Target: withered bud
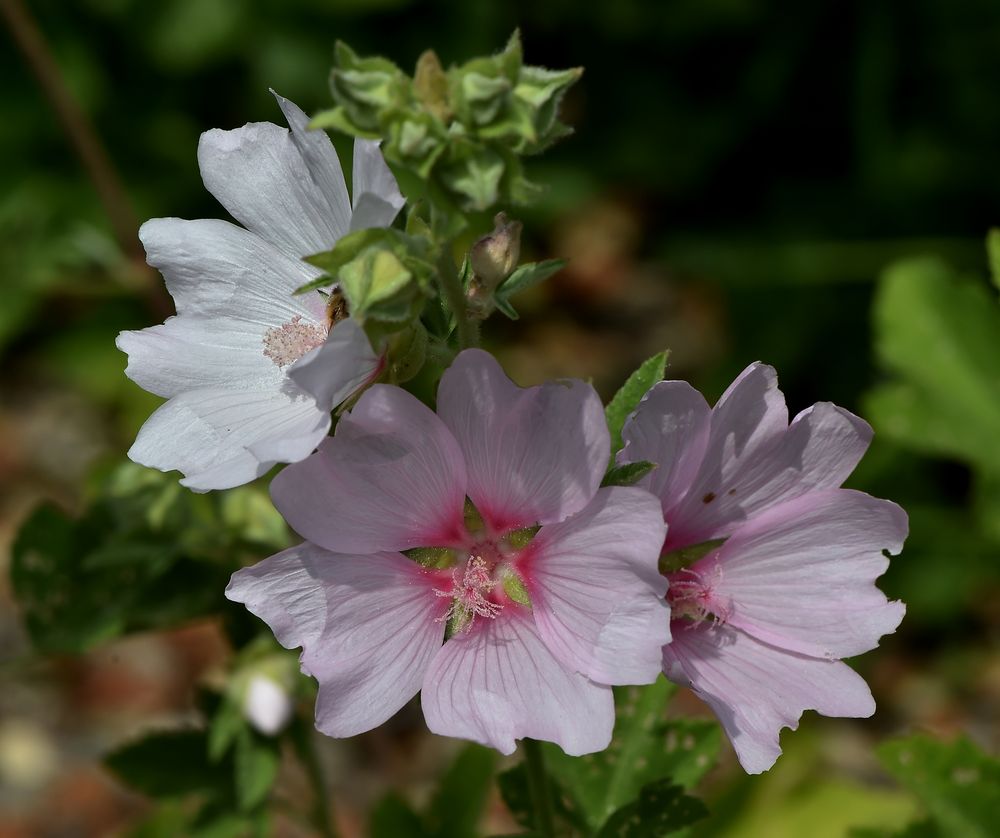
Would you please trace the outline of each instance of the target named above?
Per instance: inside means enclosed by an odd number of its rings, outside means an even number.
[[[494,217],[494,230],[489,234],[477,240],[470,250],[470,264],[476,280],[484,290],[491,292],[505,279],[510,275],[517,266],[520,256],[520,240],[522,229],[522,222],[508,219],[505,213],[501,212]]]
[[[418,59],[415,70],[413,84],[413,90],[416,97],[430,113],[446,124],[451,120],[452,114],[449,102],[449,92],[447,76],[436,53],[432,50],[426,50]]]

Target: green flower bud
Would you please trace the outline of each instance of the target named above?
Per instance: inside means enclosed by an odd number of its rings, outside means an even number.
[[[382,116],[386,111],[404,106],[409,96],[410,82],[406,75],[393,63],[381,57],[360,57],[344,43],[338,41],[335,48],[334,65],[330,78],[331,92],[347,123],[369,132],[379,130]]]

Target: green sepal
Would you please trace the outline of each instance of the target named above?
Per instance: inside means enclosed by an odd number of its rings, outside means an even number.
[[[499,287],[496,292],[496,298],[507,300],[513,295],[544,281],[565,267],[567,260],[561,259],[552,259],[519,265]]]
[[[710,540],[675,550],[660,556],[658,567],[662,574],[672,573],[691,566],[705,556],[719,549],[725,542],[727,538],[719,538]]]
[[[397,66],[387,59],[377,56],[361,58],[342,41],[337,41],[334,51],[334,66],[330,75],[330,87],[335,103],[344,110],[348,123],[368,132],[380,131],[382,127],[382,117],[387,110],[405,106],[411,96],[411,81]]]
[[[405,111],[394,115],[388,120],[386,141],[383,145],[383,153],[388,161],[409,168],[422,180],[428,180],[435,165],[448,146],[449,138],[441,122],[430,113]]]
[[[476,533],[485,529],[485,523],[481,515],[478,510],[470,499],[466,498],[463,513],[465,528],[471,533]]]
[[[449,159],[441,161],[440,179],[449,191],[458,197],[460,206],[467,210],[477,211],[487,209],[497,203],[505,167],[504,157],[497,152],[484,145],[466,140],[452,145],[449,150]]]
[[[458,556],[454,549],[445,547],[417,547],[402,551],[405,556],[423,567],[437,569],[448,569],[455,565]]]
[[[332,129],[353,136],[365,139],[380,139],[381,133],[376,129],[365,129],[353,122],[345,109],[340,106],[330,109],[324,110],[313,116],[307,127],[311,130],[319,129],[328,130]]]
[[[637,461],[614,466],[609,468],[601,482],[601,487],[616,486],[632,486],[656,468],[657,464],[647,461]]]
[[[507,596],[516,603],[530,609],[532,606],[530,596],[521,577],[512,568],[506,568],[501,575],[503,589]]]
[[[505,534],[504,539],[507,544],[512,548],[518,550],[522,549],[528,545],[533,539],[540,529],[540,525],[534,525],[513,530]]]
[[[519,315],[518,313],[506,298],[495,297],[493,302],[497,310],[512,320],[519,320]]]

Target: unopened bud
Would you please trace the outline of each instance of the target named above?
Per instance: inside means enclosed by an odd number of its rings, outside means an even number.
[[[278,733],[285,727],[292,715],[293,703],[288,689],[273,678],[262,674],[254,674],[248,682],[243,704],[244,715],[253,727],[262,734],[272,736]]]
[[[520,256],[520,240],[522,228],[521,222],[509,220],[504,212],[496,214],[494,219],[495,229],[489,234],[479,239],[470,249],[470,263],[477,282],[484,290],[491,291],[510,275],[517,266]]]

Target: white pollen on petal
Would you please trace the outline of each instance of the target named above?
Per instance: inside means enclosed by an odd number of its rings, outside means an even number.
[[[302,322],[301,316],[297,315],[288,322],[279,327],[270,327],[263,337],[263,354],[281,368],[289,366],[310,351],[322,345],[327,338],[328,330],[325,326]]]

